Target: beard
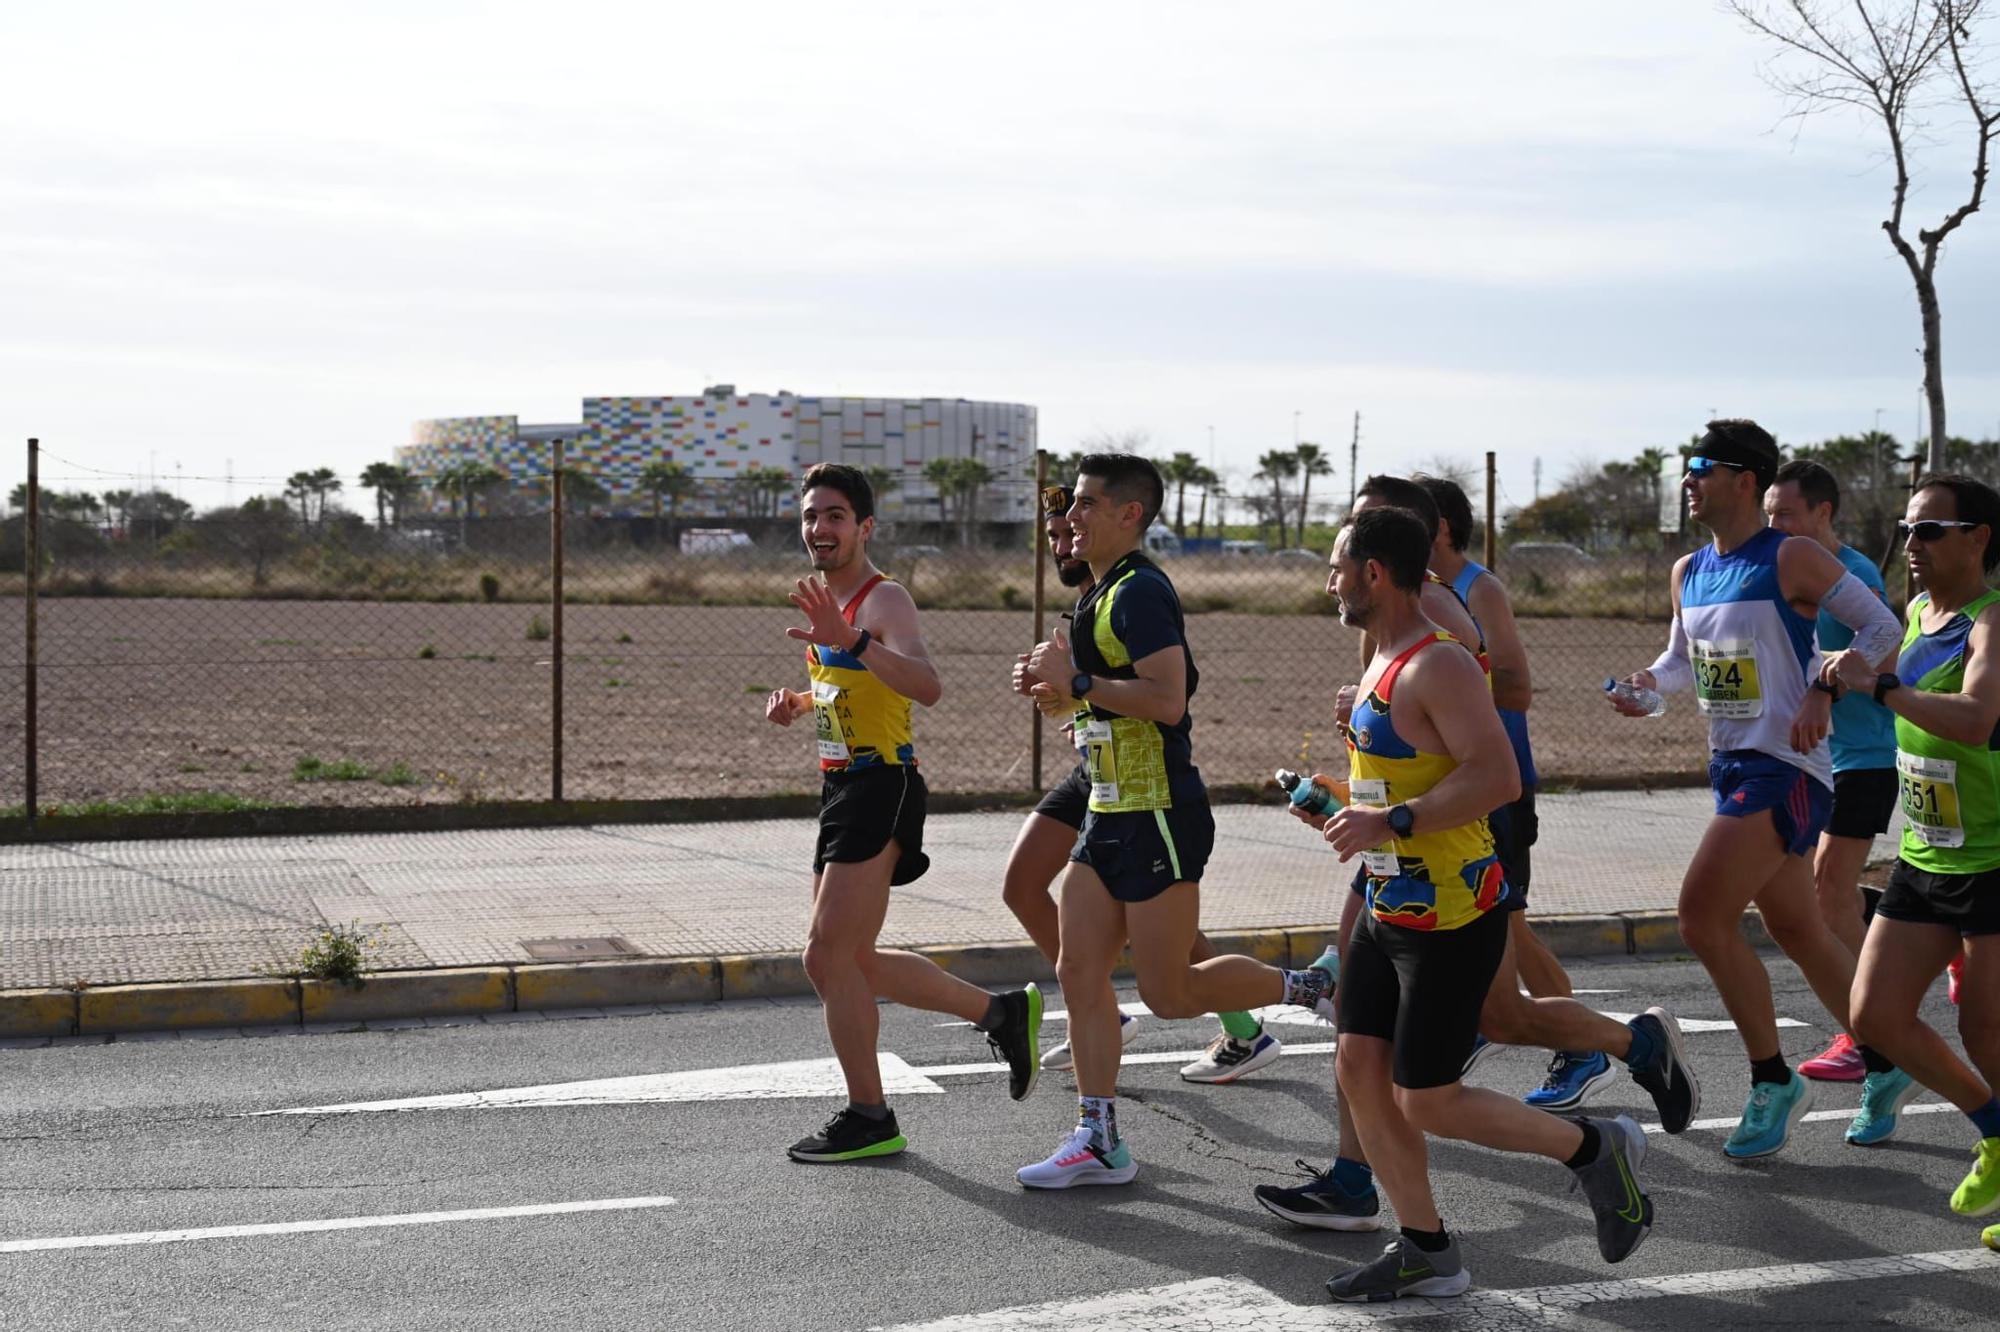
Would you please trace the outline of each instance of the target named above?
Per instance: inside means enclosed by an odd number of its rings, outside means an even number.
[[[1343,624],[1358,629],[1367,629],[1374,610],[1374,603],[1355,599],[1340,599],[1338,617]]]
[[[1059,580],[1064,587],[1074,588],[1082,586],[1091,579],[1090,567],[1086,561],[1056,559],[1056,567]]]

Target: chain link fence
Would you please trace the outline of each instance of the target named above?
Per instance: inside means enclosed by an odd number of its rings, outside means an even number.
[[[17,505],[0,530],[0,661],[0,805],[68,813],[546,800],[610,801],[816,792],[811,733],[764,721],[765,694],[804,683],[802,652],[783,630],[802,621],[784,598],[808,567],[788,521],[738,522],[728,538],[647,517],[471,504],[396,521],[272,499],[215,509],[81,513],[49,502],[62,489],[44,483],[38,509]],[[1544,784],[1646,784],[1701,773],[1706,735],[1689,707],[1649,722],[1618,722],[1601,700],[1602,679],[1650,663],[1665,641],[1668,572],[1689,538],[1657,531],[1657,494],[1604,516],[1615,540],[1502,540],[1493,561],[1511,589],[1536,683],[1531,722]],[[1184,601],[1202,685],[1194,703],[1196,758],[1212,786],[1262,786],[1276,766],[1316,766],[1336,750],[1330,715],[1335,688],[1357,677],[1357,635],[1339,623],[1324,589],[1331,525],[1308,526],[1300,548],[1271,553],[1198,550],[1160,554]],[[875,541],[876,564],[911,587],[945,688],[940,705],[916,712],[916,749],[934,791],[1021,798],[1061,778],[1071,764],[1058,731],[1044,728],[1037,761],[1034,710],[1007,689],[1013,659],[1035,641],[1038,566],[1029,529],[992,527],[961,548],[964,532],[907,525]],[[1044,566],[1040,594],[1048,626],[1071,597]],[[1493,510],[1521,509],[1496,492]]]

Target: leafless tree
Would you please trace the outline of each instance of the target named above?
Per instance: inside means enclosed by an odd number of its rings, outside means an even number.
[[[1925,394],[1929,407],[1930,467],[1941,470],[1948,431],[1941,360],[1941,316],[1935,273],[1943,241],[1982,206],[1991,149],[2000,132],[2000,91],[1984,74],[1979,40],[1992,0],[1726,0],[1726,9],[1779,48],[1766,72],[1771,85],[1788,98],[1795,118],[1836,107],[1855,108],[1884,128],[1894,176],[1890,215],[1881,225],[1914,281],[1921,318]],[[1914,245],[1905,231],[1916,149],[1936,142],[1932,129],[1943,120],[1970,133],[1970,184],[1963,200],[1932,227],[1917,227]]]

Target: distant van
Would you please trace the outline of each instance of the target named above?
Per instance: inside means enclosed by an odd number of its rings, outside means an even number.
[[[680,552],[686,555],[710,555],[750,549],[754,546],[751,537],[743,531],[731,529],[695,528],[682,531],[680,535]]]
[[[1181,540],[1171,529],[1163,525],[1155,525],[1147,530],[1143,539],[1143,548],[1148,555],[1177,554],[1181,552]]]

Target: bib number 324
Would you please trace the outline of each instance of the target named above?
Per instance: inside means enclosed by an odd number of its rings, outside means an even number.
[[[1691,645],[1690,654],[1700,713],[1714,717],[1739,720],[1753,719],[1762,715],[1763,704],[1754,643],[1733,641],[1717,642],[1696,641]]]

